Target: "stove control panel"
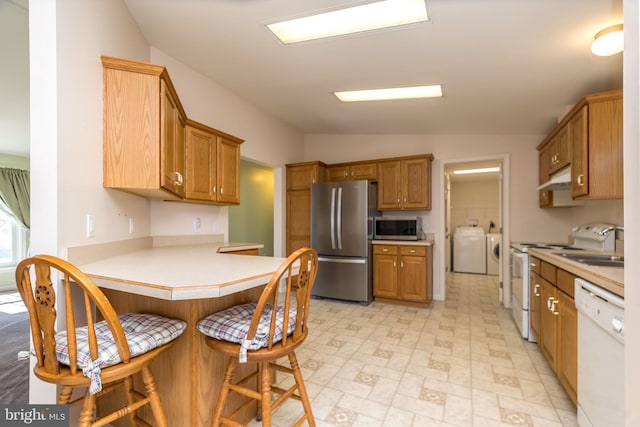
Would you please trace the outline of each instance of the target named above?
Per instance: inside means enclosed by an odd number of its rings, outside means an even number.
[[[609,252],[615,251],[615,232],[617,228],[615,225],[603,223],[594,223],[590,224],[585,224],[573,228],[571,234],[574,240],[574,246],[584,249],[595,250]]]

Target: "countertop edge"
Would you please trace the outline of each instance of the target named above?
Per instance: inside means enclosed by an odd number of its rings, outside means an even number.
[[[618,267],[610,267],[588,266],[578,262],[562,257],[559,253],[568,252],[579,252],[577,251],[565,250],[561,251],[555,250],[529,248],[529,254],[543,261],[549,262],[559,268],[563,269],[623,298],[624,298],[624,272],[622,268]],[[580,250],[579,253],[587,253]]]
[[[383,244],[391,245],[395,245],[418,246],[433,246],[435,242],[429,238],[425,240],[372,240],[372,244],[377,245],[385,245]]]

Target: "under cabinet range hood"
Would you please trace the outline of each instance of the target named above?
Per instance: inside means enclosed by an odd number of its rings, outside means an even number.
[[[538,190],[550,191],[565,190],[571,190],[571,167],[568,167],[556,173],[550,177],[550,180],[539,186]]]

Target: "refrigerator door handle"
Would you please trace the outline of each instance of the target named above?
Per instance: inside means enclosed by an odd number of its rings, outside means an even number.
[[[338,187],[337,206],[336,216],[337,220],[337,230],[336,230],[338,245],[338,249],[342,249],[342,187]]]
[[[331,196],[331,210],[330,227],[331,241],[331,245],[332,249],[336,249],[335,234],[335,207],[336,193],[336,189],[332,187]]]
[[[321,262],[341,263],[346,264],[364,264],[366,263],[366,259],[360,258],[356,258],[352,259],[348,258],[336,258],[318,257],[318,261]]]

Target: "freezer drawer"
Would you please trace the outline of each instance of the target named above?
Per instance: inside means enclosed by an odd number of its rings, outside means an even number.
[[[369,304],[372,300],[371,266],[369,258],[350,258],[326,257],[320,256],[318,271],[312,291],[313,296],[353,301],[365,303]]]

